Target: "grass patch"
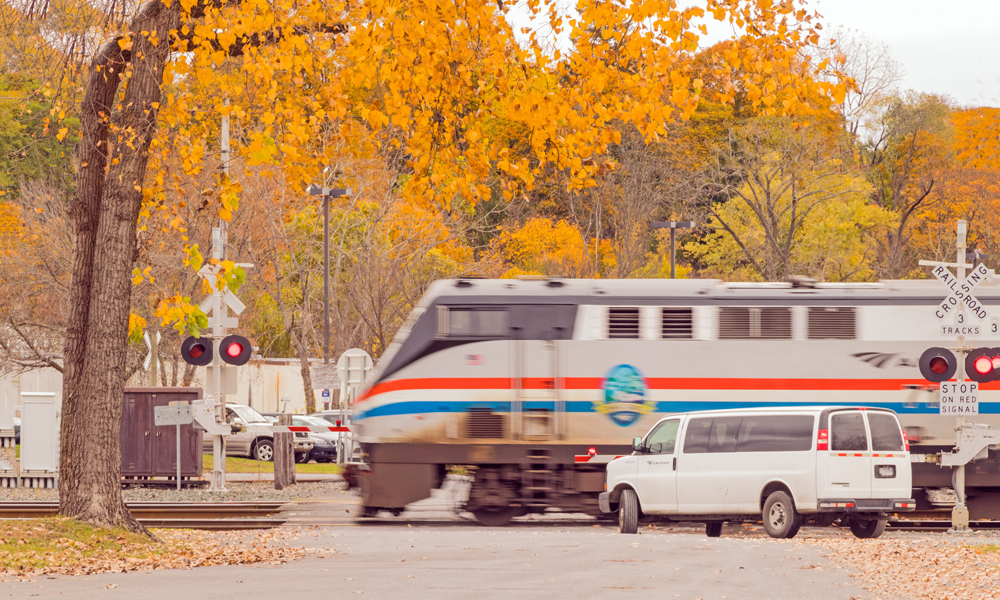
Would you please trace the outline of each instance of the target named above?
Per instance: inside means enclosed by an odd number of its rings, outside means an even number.
[[[226,472],[231,473],[274,473],[273,463],[229,456],[226,459]],[[309,463],[305,464],[295,464],[295,473],[310,474],[340,474],[344,470],[340,466],[330,463]],[[211,454],[203,454],[203,468],[205,472],[211,472],[213,465],[213,458]]]
[[[995,553],[1000,552],[1000,545],[996,544],[984,544],[982,545],[969,545],[969,547],[975,550],[980,553]]]
[[[130,533],[123,529],[100,529],[76,520],[67,518],[46,518],[44,519],[8,520],[0,521],[0,570],[7,572],[23,572],[69,566],[114,558],[120,560],[156,560],[171,549],[142,535]]]

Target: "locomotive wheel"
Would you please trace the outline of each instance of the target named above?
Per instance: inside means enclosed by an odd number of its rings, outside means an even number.
[[[499,527],[508,524],[513,518],[519,514],[519,509],[516,507],[508,507],[498,508],[480,508],[474,511],[473,514],[478,522],[483,525],[489,527]]]

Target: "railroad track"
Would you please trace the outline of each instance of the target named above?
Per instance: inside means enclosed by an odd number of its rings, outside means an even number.
[[[278,514],[284,502],[229,502],[207,503],[139,502],[127,502],[128,509],[140,522],[148,527],[223,530],[274,528],[285,523],[288,519]],[[0,519],[17,519],[53,517],[58,513],[58,502],[0,502]]]

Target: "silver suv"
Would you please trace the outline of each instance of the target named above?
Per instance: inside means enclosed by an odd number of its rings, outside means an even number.
[[[262,461],[272,461],[274,457],[274,448],[270,422],[258,412],[249,406],[227,403],[226,408],[226,419],[228,423],[240,426],[240,431],[226,437],[226,455],[247,457]],[[297,457],[306,455],[313,448],[313,443],[306,432],[295,432],[293,439],[293,448]],[[212,436],[205,436],[203,442],[203,451],[211,453],[212,449]]]

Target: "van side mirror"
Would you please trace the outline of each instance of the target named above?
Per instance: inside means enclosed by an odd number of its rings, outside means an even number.
[[[635,436],[633,440],[633,444],[632,444],[634,452],[643,452],[642,443],[642,436]]]

